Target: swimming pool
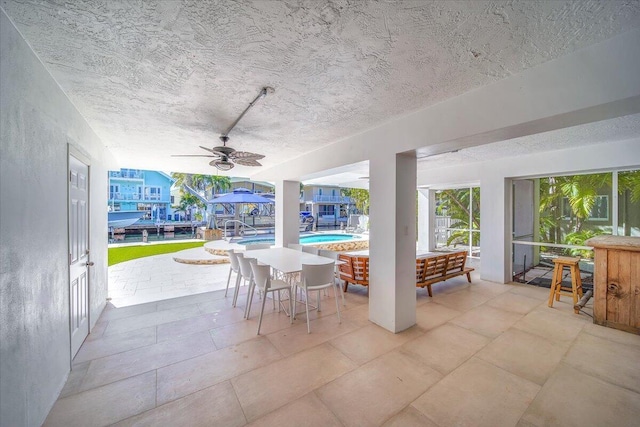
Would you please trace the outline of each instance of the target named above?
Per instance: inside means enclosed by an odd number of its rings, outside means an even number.
[[[299,240],[301,244],[324,243],[357,240],[361,237],[349,234],[318,234],[314,235],[301,236]],[[261,238],[258,237],[254,238],[241,239],[235,243],[243,245],[256,244],[262,244],[266,243],[271,244],[275,244],[275,239],[272,237],[265,237]]]

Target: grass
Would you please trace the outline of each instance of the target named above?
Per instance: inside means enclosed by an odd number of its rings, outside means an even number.
[[[205,242],[186,242],[182,243],[174,243],[150,245],[132,246],[114,247],[108,249],[108,265],[111,266],[123,262],[139,258],[162,254],[171,253],[186,249],[194,248],[203,246]]]

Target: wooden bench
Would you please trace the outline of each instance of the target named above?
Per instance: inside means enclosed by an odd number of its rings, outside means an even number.
[[[424,258],[420,258],[416,260],[416,286],[423,288],[426,286],[430,297],[432,297],[432,293],[431,286],[435,283],[441,282],[457,276],[466,275],[469,283],[471,283],[471,278],[470,274],[474,269],[465,266],[467,257],[467,251],[462,251],[458,252],[450,253]]]
[[[347,290],[349,283],[365,286],[369,285],[369,256],[356,256],[344,254],[340,254],[338,259],[345,262],[339,265],[340,279],[344,281],[344,292],[347,292]]]
[[[475,269],[465,267],[467,255],[466,251],[456,252],[416,259],[416,287],[427,288],[429,296],[432,296],[431,286],[435,283],[448,280],[448,279],[462,275],[466,275],[470,284],[471,280],[470,273]],[[344,291],[347,292],[348,284],[355,284],[365,286],[369,286],[369,257],[344,254],[340,254],[338,259],[345,262],[339,266],[340,279],[344,281]]]

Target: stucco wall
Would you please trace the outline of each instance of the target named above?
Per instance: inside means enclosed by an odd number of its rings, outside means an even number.
[[[36,426],[41,425],[63,386],[71,366],[69,325],[67,191],[68,149],[69,143],[91,159],[91,204],[90,221],[94,225],[90,237],[91,259],[97,264],[90,271],[90,321],[93,326],[104,306],[107,293],[107,252],[105,195],[107,191],[106,161],[113,162],[100,141],[62,91],[1,9],[0,12],[0,264],[0,426]]]

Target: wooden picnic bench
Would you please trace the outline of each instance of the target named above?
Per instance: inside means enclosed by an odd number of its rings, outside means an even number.
[[[416,287],[427,288],[429,296],[433,296],[431,286],[436,283],[445,281],[451,278],[463,275],[467,275],[467,279],[471,284],[471,278],[470,274],[474,269],[465,266],[467,257],[466,251],[458,251],[460,252],[446,253],[424,257],[420,257],[416,259]],[[348,284],[355,284],[365,286],[369,286],[369,256],[357,255],[340,254],[339,259],[345,263],[339,265],[340,275],[340,279],[344,281],[344,291],[347,292]]]

